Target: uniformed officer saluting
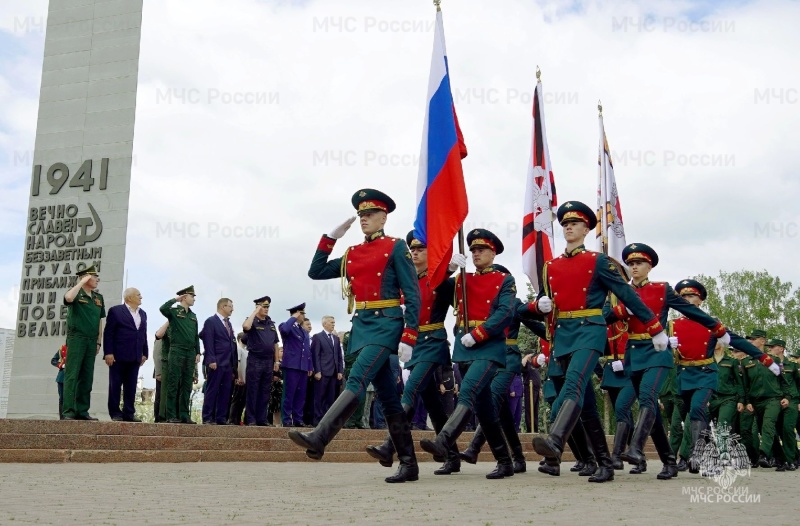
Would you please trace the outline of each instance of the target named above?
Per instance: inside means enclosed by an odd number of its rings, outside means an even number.
[[[567,201],[559,207],[557,214],[567,244],[565,253],[547,263],[544,272],[544,285],[533,307],[538,312],[549,315],[550,328],[554,331],[552,354],[566,369],[565,383],[551,410],[557,415],[548,436],[536,436],[533,448],[551,464],[559,464],[565,444],[581,414],[585,389],[590,388],[590,376],[606,346],[607,328],[602,309],[609,291],[618,297],[643,324],[647,333],[652,336],[656,350],[666,350],[669,342],[660,322],[629,285],[624,281],[616,264],[604,254],[586,250],[583,244],[585,237],[598,224],[594,211],[579,201]],[[583,419],[586,424],[593,423],[586,430],[596,450],[600,467],[591,482],[601,482],[613,479],[613,469],[604,434],[596,414],[586,414]]]
[[[198,321],[195,313],[191,309],[195,302],[196,296],[193,285],[176,292],[176,297],[168,300],[158,309],[168,320],[169,324],[167,332],[170,343],[170,349],[168,361],[169,367],[166,388],[166,414],[167,422],[172,423],[197,424],[191,419],[189,405],[193,382],[195,365],[200,359],[200,340],[198,330]]]
[[[64,294],[64,304],[68,307],[67,318],[67,347],[69,355],[65,368],[62,417],[66,420],[98,420],[89,415],[90,397],[92,388],[95,357],[100,351],[103,329],[101,321],[106,315],[103,296],[95,291],[99,282],[98,273],[93,265],[75,273],[79,278],[78,283]]]
[[[390,368],[389,356],[399,352],[402,362],[409,362],[417,339],[420,299],[417,277],[408,248],[403,240],[386,236],[383,230],[387,217],[396,207],[390,196],[373,189],[363,189],[354,194],[351,201],[357,211],[365,241],[347,249],[343,257],[329,260],[336,241],[344,235],[356,218],[350,218],[327,235],[322,236],[308,272],[309,277],[318,280],[342,277],[349,300],[348,311],[355,310],[349,344],[350,352],[358,355],[344,390],[311,433],[289,431],[289,438],[304,448],[311,459],[322,458],[326,447],[357,408],[360,396],[371,381],[383,407],[400,464],[396,474],[384,480],[391,483],[418,480],[418,468],[409,425],[396,390],[395,377]],[[401,290],[404,300],[405,312],[400,305]]]

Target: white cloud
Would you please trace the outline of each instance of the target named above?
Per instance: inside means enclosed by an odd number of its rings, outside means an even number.
[[[274,301],[273,317],[281,320],[287,307],[304,300],[317,328],[322,314],[337,315],[340,329],[348,325],[337,282],[312,283],[305,274],[319,236],[351,214],[350,195],[360,187],[379,187],[399,203],[388,225],[389,234],[404,236],[413,222],[417,166],[432,39],[433,7],[425,2],[219,2],[189,0],[145,3],[127,255],[130,285],[142,289],[153,332],[159,320],[157,306],[186,284],[197,286],[199,317],[210,315],[220,294],[234,298],[237,317],[249,314],[251,299],[269,293]],[[602,98],[629,241],[648,242],[662,255],[656,277],[674,282],[689,274],[764,268],[798,285],[799,184],[793,174],[800,158],[790,139],[798,124],[800,74],[792,67],[800,40],[793,23],[800,10],[795,2],[765,1],[725,5],[654,2],[580,3],[466,0],[442,3],[450,67],[459,116],[470,153],[464,164],[470,200],[469,226],[490,226],[503,238],[507,250],[497,261],[509,267],[522,285],[519,230],[530,139],[530,102],[537,64],[543,69],[548,136],[560,200],[580,199],[594,206],[597,156],[597,100]],[[0,99],[7,110],[0,118],[0,144],[11,151],[32,147],[39,70],[43,42],[11,33],[23,50],[17,62],[4,62],[0,77]],[[3,180],[3,216],[13,223],[3,241],[8,260],[0,269],[0,291],[18,285],[28,167]],[[14,309],[1,309],[0,326],[14,326]],[[43,2],[30,9],[17,2],[17,12],[41,13]],[[340,244],[359,242],[355,228]],[[250,237],[261,229],[272,237]]]

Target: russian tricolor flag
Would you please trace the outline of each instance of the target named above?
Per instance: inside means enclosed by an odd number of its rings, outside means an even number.
[[[452,254],[454,238],[463,224],[468,212],[468,203],[461,162],[467,153],[456,115],[451,90],[441,11],[437,9],[435,33],[420,159],[420,166],[417,190],[417,214],[414,224],[417,237],[427,244],[429,286],[436,287],[443,280]]]

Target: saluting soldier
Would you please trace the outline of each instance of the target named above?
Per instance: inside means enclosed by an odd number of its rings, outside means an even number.
[[[75,286],[65,293],[63,302],[67,307],[67,345],[69,357],[64,368],[64,378],[62,416],[64,420],[98,420],[89,415],[95,358],[99,352],[102,344],[103,325],[102,320],[106,315],[103,296],[96,291],[99,283],[99,277],[96,268],[92,265],[76,273],[78,280]]]
[[[243,324],[244,338],[248,352],[245,383],[246,387],[246,425],[268,426],[267,416],[273,376],[279,367],[276,363],[279,344],[278,332],[274,322],[268,315],[271,303],[271,299],[268,295],[254,300],[255,309]]]
[[[670,322],[671,338],[678,352],[678,389],[689,417],[689,433],[692,452],[689,462],[689,473],[699,473],[699,460],[694,454],[699,439],[708,425],[708,404],[718,384],[717,363],[713,356],[718,339],[714,334],[714,330],[684,315]],[[693,279],[684,279],[676,285],[675,292],[692,305],[698,308],[707,297],[707,291],[701,283]],[[728,331],[728,339],[731,346],[766,365],[775,369],[772,359],[741,337]]]
[[[373,383],[385,415],[400,465],[395,475],[385,479],[389,484],[418,480],[418,467],[413,445],[410,425],[397,392],[396,378],[391,369],[389,355],[400,353],[403,362],[410,362],[417,339],[420,304],[418,281],[407,245],[403,240],[387,236],[383,230],[388,216],[397,206],[388,195],[373,189],[363,189],[354,194],[351,201],[358,215],[365,242],[347,249],[343,257],[328,260],[336,242],[344,235],[356,218],[349,219],[321,238],[308,273],[310,278],[317,280],[343,278],[345,292],[349,298],[348,313],[354,312],[348,352],[358,354],[345,388],[314,430],[308,433],[289,431],[289,438],[304,448],[310,458],[321,459],[326,447],[353,413],[369,383]],[[405,309],[401,308],[401,292]]]
[[[595,212],[585,204],[577,201],[567,201],[559,207],[557,214],[567,244],[565,253],[546,263],[544,285],[535,304],[536,311],[549,315],[550,328],[553,333],[553,351],[555,358],[561,361],[566,371],[565,384],[554,404],[553,412],[557,414],[548,436],[534,437],[534,448],[552,464],[559,464],[566,441],[581,416],[585,393],[591,388],[591,376],[607,344],[607,325],[602,310],[609,292],[613,294],[632,311],[640,331],[652,337],[656,349],[663,350],[668,347],[668,338],[661,324],[632,288],[625,282],[616,263],[604,254],[587,250],[583,245],[586,235],[598,224]],[[593,411],[587,408],[583,421],[599,464],[597,472],[589,478],[589,482],[603,482],[613,480],[614,472],[605,434],[595,407]],[[644,459],[643,455],[636,459],[636,465]]]
[[[456,298],[457,312],[453,361],[459,364],[462,375],[462,381],[458,402],[452,414],[434,440],[423,439],[420,443],[422,448],[433,455],[435,460],[444,460],[469,421],[472,413],[476,414],[497,463],[496,469],[485,476],[490,480],[513,476],[514,472],[513,466],[499,420],[497,403],[491,389],[492,380],[500,367],[504,367],[506,363],[506,330],[515,316],[516,288],[513,276],[494,265],[494,258],[504,251],[504,246],[496,235],[485,229],[475,229],[466,236],[476,272],[466,274],[466,283],[462,282],[461,275],[446,280],[443,284],[448,289],[448,296]],[[462,287],[466,288],[468,320],[464,319],[464,310]]]
[[[657,403],[657,397],[670,371],[675,365],[672,353],[655,348],[649,326],[631,318],[623,301],[613,309],[614,318],[629,321],[626,355],[630,367],[631,379],[639,401],[639,414],[630,446],[621,456],[626,462],[638,464],[644,456],[643,449],[648,436],[652,436],[653,441],[663,465],[662,471],[657,475],[658,479],[665,480],[677,476],[678,470],[675,455],[670,445]],[[667,282],[650,282],[649,273],[660,261],[655,250],[643,243],[632,243],[623,248],[622,256],[629,267],[633,286],[638,296],[656,316],[660,326],[666,325],[670,308],[674,309],[708,329],[725,344],[730,343],[730,337],[721,323],[677,295]]]
[[[776,471],[794,471],[797,458],[797,442],[795,432],[798,415],[798,405],[800,401],[800,374],[796,363],[785,356],[786,342],[779,338],[771,338],[767,345],[770,354],[781,369],[781,375],[786,386],[786,403],[781,402],[781,409],[778,420],[773,448],[774,457],[781,462],[776,464]],[[780,444],[777,442],[780,437]]]
[[[413,230],[407,234],[406,239],[417,275],[419,285],[421,302],[417,342],[411,359],[404,364],[404,368],[410,370],[403,392],[401,403],[408,422],[412,420],[417,402],[420,396],[437,434],[442,429],[448,417],[442,402],[438,386],[432,379],[439,367],[451,367],[449,345],[444,323],[452,298],[439,283],[429,283],[428,272],[427,245],[415,236]],[[378,460],[381,465],[391,468],[395,450],[390,434],[381,446],[366,446],[367,453]],[[452,473],[460,472],[460,460],[456,448],[452,447],[442,467],[433,473],[437,475],[448,475]],[[465,263],[465,256],[454,253],[453,259]],[[450,273],[459,267],[452,262],[449,267]]]
[[[167,334],[169,341],[168,373],[166,385],[167,396],[165,414],[168,423],[197,424],[191,418],[189,404],[196,367],[201,355],[197,316],[191,309],[197,299],[193,285],[176,292],[176,297],[168,300],[158,309],[167,319],[169,323]]]

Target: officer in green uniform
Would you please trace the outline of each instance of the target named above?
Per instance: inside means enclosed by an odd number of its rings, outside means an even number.
[[[739,415],[739,433],[741,437],[741,441],[745,446],[751,461],[751,467],[755,468],[759,467],[759,446],[758,427],[752,405],[745,403],[745,409]],[[766,331],[762,329],[753,328],[746,337],[754,346],[763,352],[767,335]],[[743,387],[745,391],[745,400],[748,400],[748,384],[744,382],[744,370],[738,353],[731,354],[739,363],[739,371]]]
[[[787,395],[787,403],[781,405],[781,411],[778,419],[776,436],[773,446],[774,457],[776,458],[776,471],[794,471],[797,458],[797,443],[795,435],[795,428],[797,424],[798,412],[798,404],[800,404],[800,375],[797,364],[785,355],[786,342],[778,338],[772,338],[766,345],[774,361],[779,364],[781,369],[781,375],[788,390]],[[780,444],[777,442],[780,437]]]
[[[765,468],[771,467],[773,442],[776,435],[778,418],[782,407],[788,405],[790,396],[787,385],[781,376],[779,364],[773,363],[768,367],[738,351],[736,356],[740,359],[743,369],[743,377],[746,394],[747,410],[755,414],[760,434],[760,447],[759,466]]]
[[[67,338],[66,342],[69,355],[65,368],[62,416],[64,420],[98,420],[89,415],[90,397],[92,388],[95,357],[99,352],[101,347],[103,328],[102,320],[106,315],[103,296],[96,291],[99,281],[98,272],[93,265],[75,273],[79,279],[76,285],[64,294],[64,303],[67,307]]]
[[[189,403],[192,387],[195,368],[195,364],[200,361],[200,348],[197,316],[191,309],[195,302],[196,295],[193,285],[177,292],[177,297],[166,301],[160,308],[160,312],[168,319],[169,323],[167,334],[169,341],[168,375],[166,386],[166,417],[168,423],[175,423],[196,424],[191,418]]]

